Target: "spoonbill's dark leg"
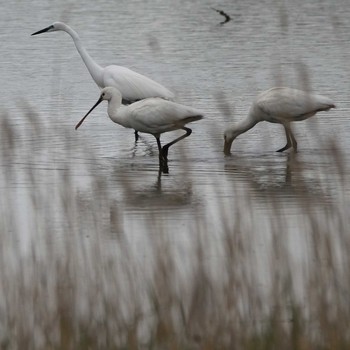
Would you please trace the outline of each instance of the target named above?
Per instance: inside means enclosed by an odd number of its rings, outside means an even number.
[[[163,159],[162,154],[162,148],[160,140],[160,137],[159,136],[155,136],[156,140],[157,140],[157,144],[159,153],[159,160]]]
[[[165,174],[168,174],[169,172],[168,164],[168,160],[167,159],[163,159],[163,160],[159,165],[160,171]]]
[[[186,127],[184,127],[180,128],[186,131],[186,133],[185,134],[178,138],[167,144],[162,147],[162,153],[163,157],[167,158],[168,152],[169,147],[173,145],[183,139],[191,135],[192,131],[192,130]]]
[[[169,172],[168,167],[168,162],[167,157],[163,155],[162,148],[160,140],[160,136],[157,136],[155,135],[157,142],[158,149],[159,153],[159,167],[160,171],[164,173],[168,173]]]
[[[291,129],[289,129],[290,138],[292,143],[292,146],[294,150],[294,152],[297,152],[297,142]]]
[[[134,132],[135,138],[135,142],[137,142],[139,138],[138,131],[135,130]]]
[[[284,126],[287,142],[287,144],[282,148],[276,151],[278,152],[282,152],[290,148],[291,147],[293,142],[292,139],[293,138],[296,143],[294,136],[291,136],[291,131],[289,126],[283,125]]]

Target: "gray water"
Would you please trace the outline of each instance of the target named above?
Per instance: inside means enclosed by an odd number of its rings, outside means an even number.
[[[18,203],[19,224],[26,228],[31,215],[24,197],[29,193],[48,190],[53,192],[51,205],[55,205],[55,191],[61,177],[71,174],[75,191],[83,191],[86,197],[93,196],[89,179],[91,175],[101,176],[107,183],[109,194],[122,213],[124,229],[137,250],[143,247],[142,233],[144,222],[156,213],[167,222],[167,233],[185,245],[193,227],[193,213],[200,208],[202,215],[211,220],[214,242],[220,209],[216,203],[227,203],[226,211],[230,212],[232,203],[239,208],[248,192],[256,216],[251,219],[261,223],[272,214],[266,203],[273,196],[285,209],[286,219],[292,230],[299,232],[298,224],[303,216],[298,197],[306,192],[316,202],[336,201],[349,195],[349,187],[339,183],[339,175],[329,154],[331,139],[343,150],[344,163],[343,174],[345,178],[349,175],[349,157],[346,151],[349,147],[350,45],[349,5],[347,0],[323,1],[222,1],[218,4],[207,1],[73,1],[3,2],[0,14],[1,52],[0,58],[1,90],[1,112],[9,116],[11,124],[20,131],[13,136],[19,145],[10,162],[3,158],[1,166],[4,172],[11,166],[17,175],[10,179],[2,177],[1,187],[14,189]],[[152,136],[144,134],[136,146],[132,131],[112,123],[106,114],[106,104],[101,104],[77,132],[73,127],[98,99],[99,91],[78,54],[70,37],[64,32],[48,33],[33,37],[29,35],[58,20],[64,21],[77,31],[91,56],[101,65],[116,64],[126,66],[159,82],[176,93],[178,102],[203,110],[206,119],[192,124],[193,135],[171,148],[169,154],[169,174],[159,174],[156,142]],[[262,123],[237,139],[233,145],[233,156],[223,156],[223,130],[234,122],[245,116],[253,99],[259,92],[277,85],[311,89],[334,100],[337,108],[294,126],[300,152],[296,155],[275,153],[286,141],[281,126]],[[231,21],[222,26],[223,17],[212,10],[211,5],[224,10],[231,16]],[[162,135],[163,143],[174,138],[175,133]],[[239,190],[234,198],[228,195],[233,187]],[[28,171],[36,176],[34,183],[28,180]],[[34,119],[27,116],[29,110],[40,116]],[[35,134],[35,127],[44,128],[45,133]]]

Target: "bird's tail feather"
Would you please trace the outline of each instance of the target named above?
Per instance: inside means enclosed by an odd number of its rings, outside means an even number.
[[[337,108],[336,107],[334,103],[330,103],[318,109],[318,111],[327,111],[333,108]]]
[[[317,95],[317,99],[319,106],[318,111],[327,111],[332,108],[336,108],[336,107],[333,101],[327,97],[323,96]]]
[[[185,122],[188,123],[200,120],[203,118],[203,115],[194,115],[196,116],[191,116],[184,119]]]

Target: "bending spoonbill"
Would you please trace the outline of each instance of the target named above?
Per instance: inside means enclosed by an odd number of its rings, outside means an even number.
[[[229,155],[232,143],[236,137],[252,128],[261,121],[265,121],[282,124],[284,127],[287,140],[287,144],[276,152],[282,152],[292,147],[296,153],[297,149],[297,142],[293,134],[291,127],[291,122],[300,121],[310,118],[318,112],[323,111],[327,111],[332,108],[335,108],[335,105],[329,98],[319,95],[312,94],[304,91],[283,87],[275,87],[263,92],[256,98],[251,107],[247,117],[236,125],[227,129],[224,134],[224,154]]]
[[[156,138],[159,154],[160,165],[166,165],[168,152],[169,147],[181,140],[187,137],[191,134],[192,130],[184,125],[204,118],[202,113],[194,108],[189,107],[170,101],[159,98],[150,98],[139,101],[127,106],[122,106],[122,95],[115,87],[107,87],[102,89],[100,97],[96,103],[80,121],[74,129],[78,129],[85,119],[91,112],[96,107],[104,100],[108,100],[108,114],[111,120],[116,123],[121,125],[126,128],[131,128],[140,132],[151,134]],[[160,140],[160,134],[167,132],[182,129],[186,133],[162,147]]]
[[[79,36],[73,29],[63,22],[54,22],[53,24],[32,34],[32,36],[47,32],[59,31],[63,31],[69,34],[73,40],[77,50],[85,64],[90,74],[97,85],[101,88],[112,86],[116,88],[121,92],[124,105],[140,100],[151,97],[159,97],[171,100],[174,99],[174,94],[169,90],[163,86],[147,77],[125,67],[116,65],[110,65],[103,68],[94,61],[83,46]],[[137,133],[134,134],[137,141]]]

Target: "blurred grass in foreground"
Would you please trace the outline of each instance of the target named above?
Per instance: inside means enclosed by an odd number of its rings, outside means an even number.
[[[345,196],[340,202],[320,201],[315,211],[315,202],[306,195],[299,195],[303,216],[300,225],[306,231],[305,246],[307,256],[296,271],[291,252],[281,232],[286,229],[283,210],[271,195],[267,204],[273,212],[270,218],[271,238],[269,242],[271,255],[266,266],[262,267],[251,249],[251,241],[259,224],[254,222],[249,193],[233,187],[227,197],[232,198],[232,206],[222,203],[216,203],[220,226],[214,229],[220,233],[221,260],[205,259],[209,238],[213,233],[210,216],[195,215],[193,221],[193,235],[189,238],[191,255],[178,258],[171,241],[163,234],[167,229],[165,220],[158,220],[156,212],[142,232],[148,246],[150,258],[145,260],[132,247],[132,242],[127,238],[133,235],[123,223],[122,206],[108,189],[108,180],[86,168],[83,175],[89,177],[87,191],[79,190],[73,183],[69,160],[73,152],[70,145],[66,145],[67,163],[58,165],[63,169],[45,180],[37,169],[32,169],[31,164],[45,163],[45,150],[23,147],[23,139],[45,139],[45,130],[35,113],[28,110],[25,117],[28,122],[21,130],[7,115],[2,115],[1,130],[1,184],[2,188],[0,234],[1,251],[0,260],[0,349],[312,349],[350,349],[350,298],[350,244],[348,206]],[[339,181],[339,186],[345,186],[347,179],[343,177],[345,165],[338,147],[334,146],[330,152]],[[239,206],[233,205],[238,190],[243,192],[246,201]],[[130,188],[127,178],[120,176],[126,189]],[[266,273],[266,277],[256,276],[262,268]],[[261,280],[265,280],[266,287],[261,289]],[[182,258],[187,262],[179,266]]]

